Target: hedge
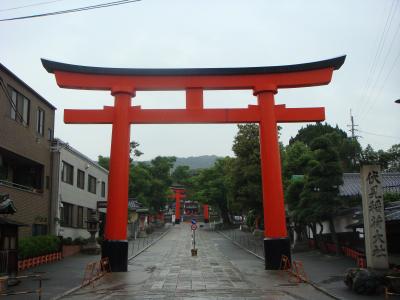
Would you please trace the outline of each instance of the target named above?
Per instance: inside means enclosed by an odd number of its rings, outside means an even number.
[[[44,255],[56,252],[58,252],[60,248],[60,239],[56,236],[48,235],[43,236],[35,236],[24,238],[19,241],[19,248],[18,253],[19,259],[24,259]]]

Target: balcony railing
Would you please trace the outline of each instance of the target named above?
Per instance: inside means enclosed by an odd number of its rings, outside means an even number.
[[[22,185],[12,182],[4,180],[0,180],[0,186],[4,186],[14,188],[21,190],[22,190],[35,193],[42,193],[43,191],[44,190],[38,189],[36,189],[32,187]]]

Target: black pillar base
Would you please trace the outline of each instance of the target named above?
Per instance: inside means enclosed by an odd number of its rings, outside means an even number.
[[[289,238],[277,238],[275,239],[264,239],[264,243],[265,265],[265,270],[279,270],[281,262],[282,255],[286,255],[291,263],[291,251],[290,242]]]
[[[126,272],[128,264],[128,241],[120,241],[104,240],[102,244],[102,252],[101,254],[102,258],[107,257],[109,258],[112,273],[113,272]]]
[[[180,217],[179,219],[175,219],[175,224],[180,224]]]
[[[209,223],[209,219],[204,219],[204,223]]]

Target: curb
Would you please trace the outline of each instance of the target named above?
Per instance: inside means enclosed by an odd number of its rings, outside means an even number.
[[[168,229],[157,238],[151,242],[151,243],[134,255],[130,257],[128,257],[128,263],[133,259],[146,250],[163,237],[168,233],[169,233],[172,228],[172,226]],[[63,298],[73,293],[82,288],[82,286],[80,285],[66,291],[63,293],[54,297],[50,298],[52,300],[58,300]]]
[[[339,297],[325,289],[319,286],[315,283],[309,280],[304,283],[306,283],[310,285],[317,290],[332,298],[336,300],[344,300],[344,298]],[[264,261],[265,261],[265,258],[260,256],[257,254],[249,250],[240,244],[235,241],[225,234],[218,230],[215,231],[220,234],[229,240],[234,244],[240,248],[251,254]]]

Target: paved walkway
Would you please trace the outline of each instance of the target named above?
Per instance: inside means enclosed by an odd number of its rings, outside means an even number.
[[[57,262],[38,266],[19,273],[20,277],[22,275],[39,274],[42,278],[42,299],[52,299],[82,284],[85,267],[88,263],[100,260],[100,255],[77,254],[73,256],[68,257]],[[129,257],[133,256],[149,245],[169,228],[165,228],[157,230],[146,238],[140,238],[129,241]],[[34,279],[26,279],[21,281],[21,283],[14,287],[10,287],[9,290],[16,291],[24,291],[37,289],[39,285],[38,281]],[[6,296],[8,297],[6,299],[14,300],[15,299],[38,299],[37,294],[27,294],[23,295]]]
[[[371,296],[359,295],[347,288],[343,281],[343,275],[347,269],[356,267],[356,263],[353,259],[341,255],[339,256],[323,254],[315,250],[303,252],[292,254],[292,258],[303,262],[304,268],[307,275],[310,280],[330,293],[342,299],[351,300],[378,300],[383,298],[383,295],[375,295]],[[255,238],[251,233],[240,231],[239,229],[221,230],[224,235],[248,250],[258,255],[263,258],[264,254],[263,251],[262,238]],[[391,296],[390,299],[400,299],[400,297]]]
[[[207,299],[247,299],[251,300],[262,299],[318,299],[323,300],[331,298],[306,284],[297,284],[289,283],[286,273],[279,271],[265,271],[262,261],[234,245],[228,240],[217,233],[199,228],[196,236],[198,252],[198,256],[193,258],[190,254],[191,242],[190,225],[184,223],[176,226],[164,237],[130,262],[128,272],[108,274],[97,282],[94,287],[89,286],[70,295],[65,298],[72,299],[190,299],[194,300]]]

